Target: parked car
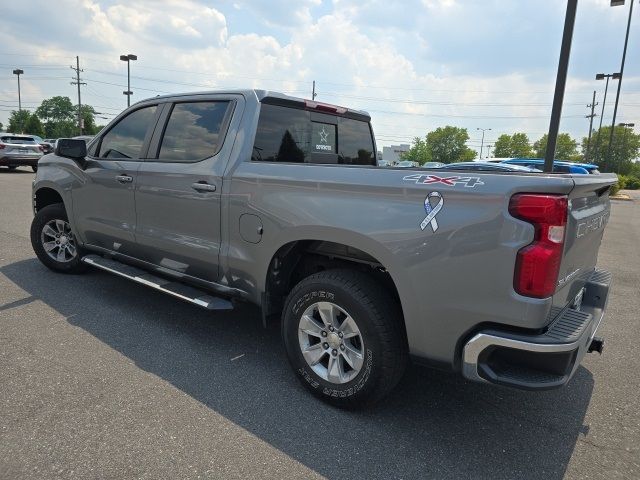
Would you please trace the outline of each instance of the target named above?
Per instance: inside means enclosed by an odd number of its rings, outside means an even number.
[[[510,164],[472,161],[470,162],[460,162],[443,165],[441,168],[448,170],[486,171],[499,171],[536,172],[541,172],[541,170],[534,168],[525,166]]]
[[[458,372],[469,380],[532,390],[555,388],[567,383],[588,351],[602,351],[603,342],[596,334],[606,309],[611,275],[594,267],[610,209],[608,189],[617,181],[616,175],[561,175],[521,172],[380,168],[368,113],[260,90],[157,96],[131,106],[106,126],[88,146],[80,140],[60,139],[55,154],[42,157],[33,187],[32,245],[40,261],[55,272],[78,273],[90,265],[211,310],[232,310],[234,302],[247,301],[260,306],[264,323],[281,318],[282,341],[293,371],[308,390],[334,405],[352,407],[372,403],[394,389],[409,359]],[[109,288],[95,294],[114,295]]]
[[[379,167],[387,167],[391,166],[390,162],[387,161],[382,159],[379,159],[377,163]]]
[[[52,143],[48,142],[40,137],[35,135],[31,135],[38,144],[42,146],[43,155],[44,154],[52,153],[54,149],[54,145]]]
[[[30,166],[34,172],[37,171],[38,160],[42,157],[44,149],[36,140],[33,136],[16,134],[5,133],[0,135],[0,166],[5,166],[12,170],[20,166]]]
[[[413,168],[419,166],[419,165],[417,162],[405,160],[403,161],[401,161],[394,165],[394,166],[404,168]]]
[[[420,166],[424,167],[422,168],[438,168],[443,167],[447,164],[445,164],[441,162],[426,162]]]
[[[564,161],[554,160],[553,167],[553,172],[583,174],[595,174],[599,173],[597,165],[582,163]],[[544,159],[538,159],[519,158],[504,160],[501,163],[505,164],[527,166],[525,167],[536,168],[542,171],[544,167]]]

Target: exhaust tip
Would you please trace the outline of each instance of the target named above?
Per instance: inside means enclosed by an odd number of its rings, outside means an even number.
[[[603,338],[599,337],[594,337],[591,341],[590,346],[589,344],[588,351],[589,353],[593,352],[597,352],[600,354],[602,354],[604,347],[605,342]]]

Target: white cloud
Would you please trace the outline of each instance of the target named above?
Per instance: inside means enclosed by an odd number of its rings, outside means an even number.
[[[504,132],[528,131],[533,141],[547,129],[557,53],[534,43],[543,52],[551,72],[544,70],[516,48],[523,39],[510,32],[514,45],[505,45],[502,30],[474,34],[493,35],[503,43],[483,52],[460,40],[471,38],[469,24],[488,25],[496,8],[483,15],[476,7],[470,11],[474,18],[464,17],[470,7],[451,0],[414,0],[409,8],[406,3],[358,2],[351,0],[336,0],[330,5],[311,0],[294,3],[280,1],[267,3],[244,0],[217,9],[193,0],[169,0],[162,2],[143,0],[109,4],[93,0],[63,0],[61,8],[45,8],[42,14],[53,29],[17,31],[2,27],[18,18],[22,10],[9,6],[0,22],[0,41],[5,52],[23,52],[27,62],[60,68],[55,74],[60,80],[35,79],[46,70],[31,67],[23,78],[23,99],[34,102],[53,95],[76,95],[68,80],[72,58],[80,54],[87,84],[82,93],[85,100],[111,112],[125,104],[122,93],[126,70],[118,58],[121,53],[136,53],[139,60],[132,65],[132,83],[135,101],[165,91],[173,92],[214,88],[249,87],[273,89],[310,97],[312,80],[317,80],[318,99],[371,111],[379,145],[404,142],[437,126],[451,124],[468,128],[473,139],[476,135],[475,127],[493,127],[488,141]],[[590,90],[597,87],[590,78],[574,77],[569,83],[564,122],[575,136],[585,134],[584,107],[591,99]],[[6,101],[15,97],[15,77],[0,75],[0,94]],[[249,22],[250,12],[274,28],[259,28]],[[476,71],[470,59],[484,59],[487,67]],[[518,55],[525,58],[516,67],[509,64]],[[81,26],[80,30],[55,27],[64,24]],[[624,81],[631,86],[635,69]]]

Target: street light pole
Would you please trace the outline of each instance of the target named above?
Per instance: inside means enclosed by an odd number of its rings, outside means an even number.
[[[137,56],[133,54],[126,54],[119,57],[121,61],[127,61],[127,90],[122,93],[127,96],[127,107],[131,106],[130,105],[130,97],[132,93],[130,86],[130,61],[134,61],[137,60]]]
[[[599,151],[600,142],[601,138],[601,131],[605,108],[607,96],[609,80],[612,79],[616,80],[620,78],[620,72],[607,74],[601,73],[597,73],[595,79],[598,80],[602,80],[606,78],[605,88],[601,113],[600,117],[598,130],[594,149],[597,155]]]
[[[617,111],[621,89],[622,79],[623,75],[630,28],[631,19],[633,10],[634,0],[631,0],[625,38],[621,63],[619,82],[618,83],[611,128],[607,157],[609,156],[612,150],[612,145],[614,138],[614,131]],[[611,0],[611,6],[617,6],[624,5],[625,0]],[[607,159],[605,158],[604,166],[606,167]]]
[[[482,154],[483,150],[484,142],[485,131],[489,131],[492,129],[490,128],[477,128],[478,131],[482,131],[482,136],[480,152],[480,156],[479,160],[482,160]]]
[[[547,149],[545,155],[544,172],[552,172],[561,115],[566,83],[572,38],[577,7],[577,0],[567,0],[567,6],[561,48],[554,96],[551,116],[549,128]]]
[[[18,87],[19,112],[20,129],[22,134],[23,127],[22,123],[21,104],[21,94],[20,79],[20,75],[24,73],[25,72],[21,69],[13,69],[13,74],[17,75]]]

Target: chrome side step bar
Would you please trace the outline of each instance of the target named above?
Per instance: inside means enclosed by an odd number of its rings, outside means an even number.
[[[83,257],[82,261],[87,264],[150,287],[199,306],[211,310],[229,310],[233,309],[233,304],[228,300],[214,296],[190,286],[177,282],[158,277],[149,273],[144,270],[110,259],[94,254],[90,254]]]

